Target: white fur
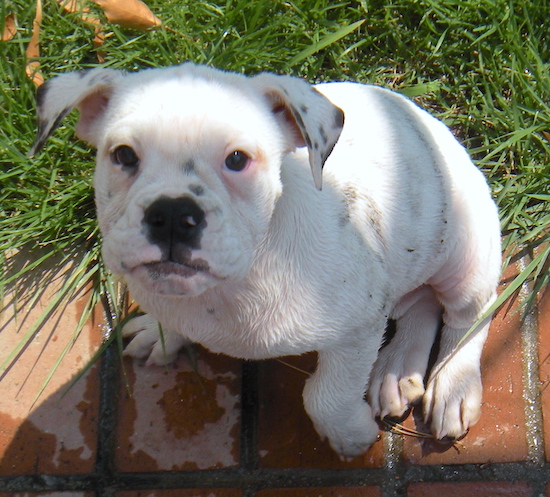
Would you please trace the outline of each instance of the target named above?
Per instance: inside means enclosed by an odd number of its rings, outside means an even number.
[[[124,276],[136,301],[149,315],[130,321],[123,334],[134,337],[125,352],[157,364],[172,358],[189,339],[216,351],[252,360],[318,350],[320,364],[304,390],[304,404],[318,431],[343,458],[364,453],[378,436],[375,416],[401,416],[409,406],[423,398],[425,416],[437,438],[462,436],[479,417],[481,396],[479,359],[490,321],[486,320],[457,350],[458,341],[494,299],[500,266],[500,238],[497,212],[484,178],[446,127],[400,95],[376,87],[350,83],[334,83],[315,86],[325,99],[301,80],[267,74],[249,78],[189,64],[177,67],[126,74],[100,69],[84,74],[66,74],[49,82],[38,109],[43,128],[36,149],[53,130],[55,120],[76,105],[82,110],[78,134],[98,148],[95,187],[105,262],[113,272]],[[193,276],[153,276],[144,265],[161,259],[161,250],[144,236],[143,215],[148,206],[160,197],[191,196],[206,213],[206,226],[191,258],[208,262],[208,269]],[[139,172],[130,174],[111,162],[111,152],[119,145],[131,146],[140,158]],[[238,173],[224,168],[224,158],[234,150],[243,150],[253,159],[247,169]],[[440,353],[425,386],[428,357],[442,318],[443,324]],[[397,319],[396,337],[378,354],[388,317]],[[323,160],[338,141],[325,164],[321,192],[320,176]],[[338,126],[339,110],[345,111],[345,127]],[[165,353],[160,345],[158,320],[162,325]],[[369,405],[363,400],[370,377]],[[191,193],[198,185],[203,190],[201,196]]]

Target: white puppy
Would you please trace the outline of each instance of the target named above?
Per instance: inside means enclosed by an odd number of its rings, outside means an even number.
[[[44,84],[38,95],[39,134],[32,152],[38,150],[62,119],[75,105],[81,112],[76,134],[97,148],[96,199],[105,262],[111,271],[124,277],[136,301],[150,314],[129,322],[124,334],[135,335],[126,352],[159,364],[171,359],[186,341],[199,342],[211,350],[253,360],[318,350],[320,364],[303,391],[305,407],[317,430],[343,458],[364,453],[379,435],[375,416],[401,416],[409,406],[423,399],[424,414],[437,438],[462,436],[479,418],[481,398],[480,357],[491,319],[487,319],[458,347],[460,339],[494,300],[500,266],[499,220],[485,180],[447,128],[402,96],[376,87],[350,83],[323,84],[313,87],[297,78],[264,74],[252,78],[190,64],[129,74],[107,69],[62,75]],[[442,321],[440,353],[425,385],[429,354]],[[378,354],[388,317],[398,320],[395,338]],[[165,334],[162,347],[157,320]]]

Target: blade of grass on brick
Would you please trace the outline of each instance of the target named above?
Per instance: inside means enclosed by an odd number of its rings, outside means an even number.
[[[71,390],[78,381],[84,377],[91,368],[103,354],[107,348],[109,348],[115,339],[122,344],[121,331],[126,322],[134,318],[139,312],[138,310],[134,310],[127,315],[122,319],[120,319],[112,330],[107,338],[89,360],[82,370],[78,372],[67,387],[62,396],[63,397]],[[122,366],[123,376],[126,388],[130,393],[130,385],[123,363]]]
[[[89,276],[88,267],[91,263],[89,255],[83,258],[79,264],[66,280],[61,288],[51,300],[43,312],[26,333],[4,361],[0,365],[0,379],[3,377],[23,349],[27,346],[47,320],[62,304],[66,298],[70,298],[79,287],[85,282],[89,281]]]
[[[550,224],[550,216],[545,217],[547,218],[543,218],[535,228],[529,231],[514,243],[519,246],[526,245],[527,243],[534,244],[539,244],[543,242],[538,240],[542,235],[546,239],[548,238],[547,234]]]
[[[96,352],[92,356],[84,367],[72,380],[61,397],[64,397],[70,390],[91,368],[113,342],[115,339],[119,343],[119,351],[121,354],[122,340],[122,336],[121,331],[126,322],[134,318],[140,312],[136,309],[123,316],[124,311],[118,302],[119,296],[116,293],[115,287],[113,283],[113,277],[109,274],[104,275],[102,267],[98,265],[99,276],[98,280],[92,289],[89,301],[89,316],[93,313],[96,307],[102,302],[105,304],[105,299],[112,303],[117,302],[114,306],[109,305],[108,313],[115,315],[115,323],[111,323],[108,335]],[[122,371],[127,390],[129,390],[129,383],[123,363],[122,365]]]
[[[522,320],[524,320],[532,309],[536,302],[539,291],[550,282],[549,266],[550,264],[550,244],[539,255],[540,260],[537,265],[533,270],[531,274],[531,286],[525,297],[524,296],[523,307]]]
[[[92,315],[97,304],[101,298],[99,294],[91,289],[90,295],[85,304],[76,326],[71,337],[67,341],[63,349],[58,356],[52,367],[48,373],[34,399],[31,408],[37,402],[55,374],[61,363],[80,335],[85,325]],[[78,298],[79,293],[83,289],[87,282],[96,275],[99,270],[97,265],[90,269],[83,280],[83,285],[76,287],[73,296]],[[79,378],[88,371],[89,367],[86,367],[83,372],[79,374]],[[64,304],[66,305],[73,299],[69,296]]]
[[[335,32],[328,35],[300,52],[287,63],[289,68],[297,64],[312,55],[338,41],[351,33],[362,25],[366,20],[360,20],[349,25],[342,27]]]
[[[36,258],[35,260],[29,261],[27,265],[19,271],[12,275],[3,279],[3,283],[6,285],[19,280],[28,274],[33,272],[38,269],[47,261],[53,258],[60,253],[57,248],[53,248],[53,249],[46,253],[40,257]],[[71,257],[66,257],[60,262],[60,266],[61,265],[69,261]]]
[[[120,283],[102,266],[102,273],[100,277],[99,292],[102,297],[107,314],[106,317],[110,332],[107,340],[101,350],[104,351],[115,339],[119,355],[122,358],[124,347],[122,333],[122,329],[125,323],[137,314],[137,310],[130,313],[124,316],[125,309],[124,304],[129,296],[125,286]],[[123,380],[127,391],[131,394],[130,382],[123,361],[121,367]]]
[[[536,256],[519,275],[515,277],[513,281],[505,288],[490,307],[486,311],[472,326],[463,336],[457,345],[458,348],[468,337],[468,336],[478,328],[482,322],[490,316],[514,295],[521,287],[525,283],[536,274],[541,266],[550,256],[550,245],[545,250]]]

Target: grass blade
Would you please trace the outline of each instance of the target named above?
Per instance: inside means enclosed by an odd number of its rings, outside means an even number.
[[[362,25],[366,20],[360,20],[349,25],[342,27],[335,32],[326,36],[322,39],[303,50],[291,59],[288,63],[288,67],[292,67],[310,56],[340,40],[354,31]]]

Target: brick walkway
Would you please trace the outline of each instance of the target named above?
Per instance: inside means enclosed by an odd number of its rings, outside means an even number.
[[[352,497],[550,496],[550,466],[545,457],[550,451],[550,408],[550,290],[540,300],[539,309],[521,325],[518,313],[502,310],[495,319],[483,359],[484,399],[482,419],[459,445],[441,446],[427,440],[383,432],[380,441],[364,456],[343,464],[317,436],[302,406],[301,390],[308,373],[314,370],[315,355],[285,358],[285,364],[274,360],[248,363],[212,354],[198,347],[192,355],[181,354],[176,364],[167,368],[149,368],[126,359],[121,362],[116,346],[108,350],[99,364],[67,391],[67,387],[100,345],[104,328],[99,320],[88,323],[37,402],[35,397],[72,333],[83,305],[80,300],[70,305],[61,316],[53,316],[0,381],[0,496],[125,497],[326,497],[331,496]],[[1,362],[29,328],[33,316],[24,321],[25,302],[14,317],[7,309],[1,319]],[[44,294],[38,303],[27,303],[38,316],[51,296]],[[411,415],[403,424],[422,429]]]

